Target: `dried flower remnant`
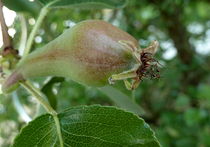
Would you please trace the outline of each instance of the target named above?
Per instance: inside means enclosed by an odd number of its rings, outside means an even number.
[[[127,41],[125,45],[125,40],[122,44],[128,47],[132,47],[130,49],[132,50],[134,55],[136,59],[139,63],[139,66],[138,66],[133,69],[129,71],[124,72],[119,74],[113,75],[109,78],[110,84],[112,84],[117,80],[124,80],[126,86],[128,90],[133,90],[138,87],[138,86],[144,77],[158,78],[160,77],[159,73],[160,71],[158,67],[158,61],[153,57],[154,55],[157,51],[159,44],[155,39],[149,46],[149,47],[142,49],[138,49],[130,46],[133,46],[128,42]],[[126,79],[130,79],[129,78],[133,80],[130,82]],[[122,42],[123,41],[119,42],[122,43]]]

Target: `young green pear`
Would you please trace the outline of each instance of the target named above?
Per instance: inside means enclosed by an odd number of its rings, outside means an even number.
[[[35,77],[48,76],[60,76],[69,78],[75,81],[85,85],[94,86],[98,87],[103,86],[109,83],[109,79],[112,75],[136,69],[141,65],[140,58],[140,54],[136,52],[139,47],[137,40],[127,33],[112,25],[104,21],[98,20],[86,20],[88,21],[83,21],[74,26],[75,27],[70,28],[58,37],[41,48],[34,51],[18,63],[16,68],[11,75],[7,78],[2,87],[2,90],[6,92],[11,90],[16,84],[29,78]]]

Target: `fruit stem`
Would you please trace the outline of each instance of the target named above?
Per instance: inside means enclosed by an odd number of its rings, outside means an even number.
[[[28,81],[25,81],[20,83],[27,91],[33,95],[40,104],[44,107],[46,111],[52,115],[55,122],[57,133],[57,134],[59,138],[60,146],[63,147],[64,147],[63,142],[61,131],[60,123],[59,120],[57,112],[56,112],[44,98],[43,95],[40,90],[35,87]]]
[[[25,57],[29,54],[31,47],[33,43],[33,41],[37,32],[40,27],[42,22],[43,22],[43,20],[49,11],[49,6],[50,6],[59,0],[54,0],[56,1],[53,1],[44,6],[41,10],[38,17],[36,22],[31,32],[27,41],[25,51],[24,49],[23,57]]]

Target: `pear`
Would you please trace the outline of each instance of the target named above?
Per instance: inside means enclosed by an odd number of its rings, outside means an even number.
[[[137,66],[138,68],[141,63],[137,59],[140,57],[136,57],[136,53],[134,53],[134,50],[139,48],[138,41],[130,35],[122,30],[104,21],[98,20],[87,20],[83,21],[68,29],[62,34],[55,39],[44,46],[34,51],[20,61],[13,72],[5,81],[1,89],[5,92],[10,91],[16,85],[20,82],[34,77],[53,76],[57,76],[66,77],[72,79],[72,80],[85,85],[96,87],[100,87],[105,85],[109,83],[108,80],[112,75],[120,73],[131,70]]]

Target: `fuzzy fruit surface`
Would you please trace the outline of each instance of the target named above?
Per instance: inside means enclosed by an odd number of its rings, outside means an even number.
[[[119,41],[124,40],[128,41],[138,48],[138,44],[137,40],[127,33],[112,25],[104,21],[98,20],[87,20],[79,23],[73,27],[67,30],[62,34],[54,40],[42,47],[36,50],[30,54],[25,58],[21,60],[17,67],[11,75],[5,82],[3,85],[3,90],[7,90],[13,85],[21,80],[23,80],[34,77],[49,76],[58,76],[67,77],[79,83],[91,86],[103,86],[108,84],[108,79],[111,75],[115,74],[132,69],[137,63],[130,50],[124,46],[119,43]]]

